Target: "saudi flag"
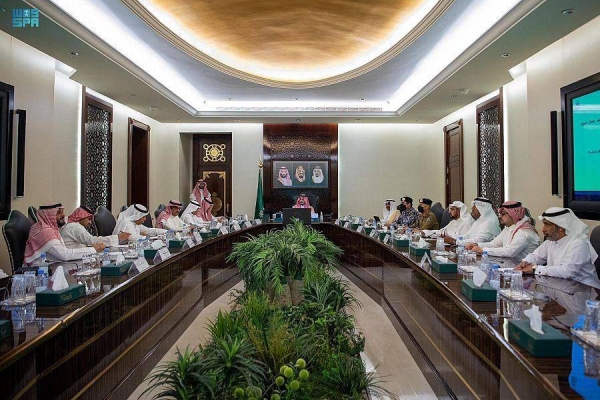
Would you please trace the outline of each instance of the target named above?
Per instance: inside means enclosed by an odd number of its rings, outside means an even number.
[[[259,165],[258,176],[258,180],[256,200],[254,219],[262,219],[263,215],[264,205],[263,191],[262,178],[261,170],[262,172],[262,165]]]

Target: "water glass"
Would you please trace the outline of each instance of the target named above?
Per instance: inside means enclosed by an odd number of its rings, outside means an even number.
[[[596,333],[598,329],[598,317],[600,306],[600,302],[592,300],[586,300],[586,304],[584,322],[584,334]]]
[[[23,275],[15,275],[12,277],[11,298],[16,302],[25,302],[27,282],[26,284],[26,277]]]
[[[445,250],[445,245],[444,238],[442,237],[438,237],[436,240],[436,252],[439,253],[443,253]]]
[[[511,291],[511,296],[513,296],[517,298],[522,298],[523,294],[523,283],[522,272],[520,271],[513,271],[512,274],[510,289]]]
[[[412,240],[414,243],[418,243],[419,242],[421,237],[421,233],[417,231],[418,232],[413,232],[412,236]]]
[[[598,364],[598,353],[592,348],[587,346],[583,346],[583,355],[585,375],[592,377],[597,377],[599,373]]]
[[[510,291],[511,285],[512,275],[513,271],[511,270],[507,270],[502,273],[502,289],[509,291]]]

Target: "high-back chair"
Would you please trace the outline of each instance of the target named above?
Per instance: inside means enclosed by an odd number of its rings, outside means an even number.
[[[442,207],[441,203],[437,202],[431,207],[431,212],[433,212],[437,219],[439,224],[440,224],[440,229],[441,227],[442,216],[444,212],[444,208]]]
[[[596,253],[600,254],[600,226],[596,226],[592,231],[590,237],[590,241],[592,245],[596,252]],[[598,275],[600,278],[600,256],[595,260],[595,264]]]
[[[24,259],[25,248],[33,222],[26,216],[18,210],[13,210],[9,215],[7,222],[2,228],[3,235],[7,245],[13,274],[17,273],[23,265]]]
[[[445,227],[451,222],[452,218],[450,214],[449,208],[445,208],[443,212],[440,223],[440,229],[444,228]]]
[[[35,207],[31,206],[29,207],[28,208],[28,214],[30,219],[34,222],[38,222],[37,210]]]
[[[116,219],[112,214],[107,208],[103,206],[99,206],[96,211],[96,213],[94,216],[94,220],[95,229],[99,237],[100,236],[109,236],[113,234],[114,229],[116,225]]]

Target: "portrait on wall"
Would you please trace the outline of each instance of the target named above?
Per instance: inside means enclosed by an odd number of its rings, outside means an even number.
[[[329,164],[326,159],[321,161],[273,161],[273,174],[272,189],[289,188],[329,188],[328,168]]]

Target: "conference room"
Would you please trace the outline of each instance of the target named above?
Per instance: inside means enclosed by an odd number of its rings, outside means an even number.
[[[0,0],[0,262],[0,398],[221,398],[399,398],[591,399],[600,397],[600,280],[600,168],[600,2],[575,0],[459,0],[274,2],[138,0]],[[235,347],[242,372],[229,371],[221,358]],[[184,363],[195,378],[179,379]]]

